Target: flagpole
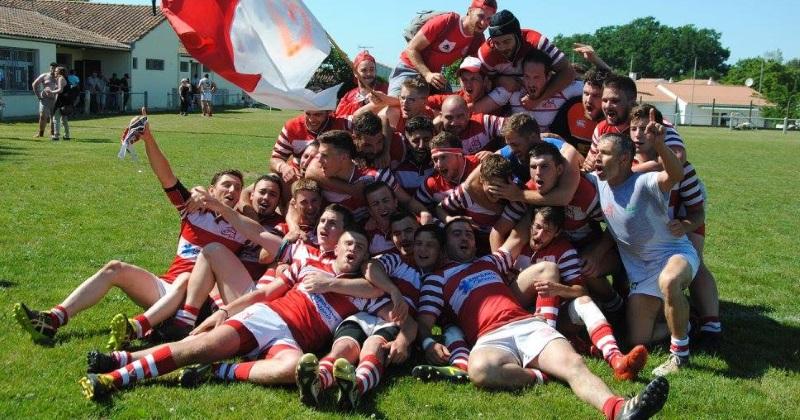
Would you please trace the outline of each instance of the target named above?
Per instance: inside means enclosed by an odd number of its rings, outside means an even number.
[[[374,92],[373,88],[363,81],[363,80],[356,70],[353,62],[349,58],[347,54],[342,50],[330,34],[326,30],[325,32],[327,37],[333,48],[339,52],[341,57],[342,57],[352,70],[353,73],[360,85],[365,87],[370,93]]]

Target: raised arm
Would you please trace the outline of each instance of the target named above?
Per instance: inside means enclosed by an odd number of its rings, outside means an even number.
[[[145,144],[145,149],[148,161],[154,173],[159,180],[163,188],[170,188],[176,185],[178,181],[166,157],[160,149],[151,131],[148,123],[144,126],[144,131],[141,137]],[[144,109],[143,110],[143,115],[146,116]]]
[[[405,50],[407,56],[415,68],[432,87],[439,90],[443,90],[447,82],[443,75],[428,68],[424,62],[422,51],[430,45],[430,43],[423,33],[424,31],[420,29],[408,44]],[[437,71],[440,69],[433,69]]]

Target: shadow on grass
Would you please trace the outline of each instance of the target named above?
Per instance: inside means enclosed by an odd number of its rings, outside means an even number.
[[[114,139],[106,138],[85,138],[79,137],[81,138],[72,138],[70,141],[78,143],[118,143],[119,141]]]
[[[17,286],[17,283],[10,280],[4,279],[0,279],[0,289],[4,289],[11,288]],[[3,154],[1,153],[0,153],[1,156]]]
[[[800,371],[800,328],[782,324],[767,315],[771,308],[761,305],[746,305],[732,302],[720,301],[720,313],[723,324],[723,344],[717,356],[726,361],[728,368],[717,373],[730,378],[760,378],[770,369],[779,369],[795,373]]]
[[[79,330],[75,330],[59,331],[56,336],[55,342],[59,344],[66,343],[75,340],[82,340],[102,336],[109,336],[109,328],[103,328],[101,329],[95,329],[87,330],[83,329]],[[69,328],[68,325],[63,328]]]

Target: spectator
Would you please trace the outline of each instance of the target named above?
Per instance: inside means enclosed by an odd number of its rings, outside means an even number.
[[[180,83],[178,89],[179,96],[180,102],[180,115],[184,116],[188,115],[188,111],[189,107],[192,97],[192,88],[190,84],[188,79],[183,78]]]
[[[44,129],[48,121],[50,121],[52,116],[52,111],[55,104],[55,96],[51,91],[56,89],[56,80],[55,71],[58,63],[51,62],[49,71],[38,76],[32,84],[32,88],[39,101],[39,127],[38,134],[34,137],[43,137],[44,133]],[[53,134],[53,128],[51,123],[51,137]]]
[[[116,73],[112,73],[112,75],[108,82],[108,91],[109,93],[107,101],[107,110],[118,111],[119,109],[118,98],[118,94],[120,91],[120,79],[118,78]]]
[[[64,128],[64,140],[70,140],[70,132],[68,122],[68,117],[72,112],[72,107],[73,99],[71,94],[72,90],[67,80],[65,67],[58,66],[55,73],[56,79],[56,88],[51,91],[51,95],[55,95],[54,105],[51,114],[52,116],[53,134],[50,138],[54,141],[58,141],[60,136],[60,125],[63,124]]]
[[[120,89],[123,93],[123,97],[122,104],[120,108],[120,113],[124,112],[128,109],[130,97],[130,77],[126,72],[120,80]]]

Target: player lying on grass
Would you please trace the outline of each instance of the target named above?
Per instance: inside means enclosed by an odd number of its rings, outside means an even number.
[[[140,306],[148,308],[175,287],[181,287],[188,277],[203,246],[216,242],[237,253],[247,239],[225,220],[217,217],[216,213],[203,211],[185,211],[191,195],[174,174],[169,162],[160,149],[147,123],[142,135],[149,164],[171,202],[180,216],[180,231],[176,254],[167,272],[159,276],[132,264],[116,260],[109,261],[96,273],[81,284],[63,301],[48,311],[31,310],[23,303],[16,303],[13,310],[15,320],[31,335],[35,342],[46,344],[52,343],[57,331],[80,312],[95,305],[114,287],[118,288]],[[229,208],[233,208],[239,200],[243,182],[242,175],[238,170],[226,170],[213,175],[208,192]]]
[[[468,341],[474,345],[469,359],[469,373],[471,381],[478,387],[492,389],[504,388],[513,389],[542,383],[549,376],[566,381],[579,398],[600,410],[610,419],[648,418],[660,410],[666,401],[669,390],[668,381],[662,377],[655,378],[635,397],[628,400],[616,395],[586,367],[582,359],[556,330],[521,307],[504,281],[512,266],[511,255],[503,246],[496,253],[476,258],[475,233],[469,221],[455,218],[446,225],[446,252],[452,262],[426,279],[421,292],[418,321],[418,338],[425,342],[430,336],[430,329],[437,317],[445,314],[453,318],[464,331]],[[524,282],[537,278],[558,283],[559,269],[552,263],[540,263],[519,274]]]
[[[307,290],[306,283],[322,274],[351,279],[354,292],[369,297],[381,296],[382,292],[365,281],[357,279],[367,258],[367,237],[357,227],[350,227],[341,236],[335,249],[336,259],[330,262],[310,260],[303,266],[295,264],[266,288],[254,291],[221,308],[196,329],[195,335],[188,339],[159,346],[145,356],[109,373],[88,375],[79,381],[84,395],[90,399],[96,399],[121,389],[129,387],[141,380],[165,375],[181,367],[193,364],[209,364],[236,356],[269,357],[247,365],[247,372],[239,372],[254,382],[262,384],[286,384],[294,382],[295,366],[304,352],[320,351],[328,345],[336,325],[345,318],[362,310],[375,310],[381,303],[370,299],[335,293],[314,293]]]
[[[258,261],[262,250],[261,240],[266,241],[268,247],[265,253],[272,259],[282,240],[283,233],[278,226],[284,218],[276,212],[281,196],[282,181],[276,174],[268,174],[259,178],[254,185],[245,206],[249,207],[254,219],[271,235],[258,236],[258,241],[249,241],[236,254],[220,243],[214,242],[204,246],[198,256],[188,282],[177,285],[143,313],[130,319],[123,314],[116,314],[111,320],[111,334],[108,345],[109,350],[119,350],[131,340],[145,337],[156,327],[177,313],[176,319],[158,330],[168,342],[180,339],[190,331],[211,289],[197,302],[197,296],[187,297],[187,289],[196,290],[200,282],[198,276],[207,278],[212,258],[217,271],[233,275],[230,271],[237,267],[242,268],[251,285],[265,272],[267,266]],[[201,199],[207,204],[204,208],[222,216],[232,225],[238,228],[244,234],[248,232],[259,233],[255,225],[244,220],[244,215],[234,211],[226,212],[221,202],[208,192],[200,189],[193,191],[197,199]],[[232,260],[236,264],[228,264],[223,262]],[[227,292],[221,290],[214,295]],[[213,289],[214,284],[213,279],[210,283]],[[193,302],[194,306],[184,302]],[[202,196],[196,193],[202,191]]]
[[[577,252],[566,236],[562,235],[565,217],[563,207],[539,207],[534,210],[532,224],[529,218],[524,225],[517,228],[527,234],[514,235],[505,243],[515,257],[514,268],[521,271],[541,262],[554,262],[558,267],[560,274],[560,283],[538,280],[529,285],[518,282],[512,286],[512,291],[518,290],[517,296],[522,306],[528,306],[535,300],[535,314],[546,319],[551,327],[572,325],[584,327],[592,343],[613,370],[616,378],[622,380],[634,380],[647,361],[648,352],[643,345],[636,346],[626,355],[620,351],[613,329],[600,310],[588,295],[581,274],[581,262]]]
[[[337,406],[342,409],[354,409],[364,394],[378,385],[386,365],[404,362],[408,358],[410,344],[414,341],[417,326],[412,317],[407,317],[405,322],[400,324],[363,312],[347,317],[337,328],[331,351],[319,361],[312,352],[303,356],[297,364],[297,381],[301,402],[316,408],[321,393],[326,391],[336,384],[338,388]],[[392,240],[397,250],[378,256],[371,261],[367,274],[369,280],[374,270],[388,276],[401,292],[411,310],[411,315],[415,314],[422,274],[433,270],[437,263],[442,242],[436,226],[430,224],[421,229],[415,218],[407,212],[392,214],[390,227]]]

